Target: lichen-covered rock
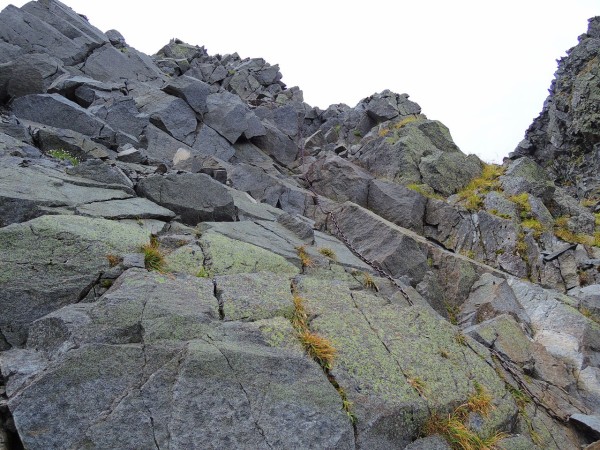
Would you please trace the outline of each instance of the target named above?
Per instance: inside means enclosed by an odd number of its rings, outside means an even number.
[[[355,448],[352,427],[341,407],[341,399],[319,367],[305,355],[288,320],[280,317],[249,323],[219,321],[217,300],[213,295],[213,282],[193,277],[170,278],[140,270],[130,270],[120,277],[110,291],[95,303],[69,306],[39,320],[34,325],[27,349],[3,353],[0,362],[2,372],[8,376],[7,392],[14,420],[24,445],[31,449],[63,448],[148,448],[173,446],[179,448]],[[59,415],[54,398],[61,397]]]
[[[331,373],[353,403],[352,411],[356,416],[358,443],[366,448],[379,449],[401,447],[412,441],[427,418],[429,410],[450,411],[473,391],[473,379],[485,386],[493,396],[496,408],[486,421],[486,429],[504,427],[509,423],[516,409],[511,400],[505,397],[505,388],[491,367],[477,353],[455,341],[456,329],[429,309],[419,306],[405,307],[364,291],[352,291],[343,283],[300,277],[297,282],[297,292],[305,300],[307,311],[316,317],[310,322],[311,329],[328,338],[337,350],[337,358]]]
[[[279,316],[291,319],[294,312],[294,307],[291,289],[291,279],[293,275],[288,273],[257,272],[259,273],[244,273],[219,276],[215,277],[215,291],[223,312],[223,319],[227,321],[255,321]]]
[[[252,244],[232,239],[217,233],[211,232],[204,233],[200,241],[205,257],[205,265],[211,273],[216,275],[240,273],[264,271],[268,271],[276,273],[295,274],[299,271],[297,267],[287,261],[282,256],[278,255]]]
[[[140,228],[103,219],[94,219],[77,216],[43,216],[23,223],[0,228],[0,259],[3,269],[0,275],[0,308],[3,312],[0,322],[0,333],[10,346],[21,346],[26,339],[28,326],[32,321],[65,305],[82,301],[99,281],[101,274],[109,269],[110,263],[107,257],[111,255],[118,256],[137,251],[139,247],[148,242],[149,233]]]
[[[20,167],[8,166],[0,167],[0,226],[26,221],[50,212],[54,209],[67,213],[75,212],[76,208],[89,203],[128,199],[133,195],[125,191],[125,187],[104,184],[67,175],[58,170],[40,166]]]

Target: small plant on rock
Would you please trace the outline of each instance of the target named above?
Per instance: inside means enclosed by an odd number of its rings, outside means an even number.
[[[80,162],[78,158],[67,151],[63,149],[55,149],[47,152],[48,154],[54,158],[61,160],[70,162],[73,166],[77,165]]]
[[[379,290],[373,278],[370,274],[366,272],[362,272],[362,276],[363,278],[362,282],[363,286],[367,289],[371,289],[377,292],[379,291]]]
[[[442,416],[436,413],[432,414],[424,426],[424,435],[440,434],[446,439],[453,449],[458,450],[489,450],[497,448],[499,442],[508,435],[503,432],[492,432],[486,435],[482,435],[470,429],[466,424],[468,418],[470,413],[478,413],[486,417],[493,407],[492,402],[493,399],[486,389],[478,383],[474,383],[475,391],[466,402],[458,407],[450,414],[446,416]]]
[[[304,245],[300,246],[295,247],[296,251],[301,263],[303,269],[304,268],[313,267],[314,264],[312,260],[308,254]]]
[[[336,350],[328,339],[323,337],[318,334],[307,329],[299,334],[300,340],[308,354],[324,368],[328,370],[332,368],[336,353]]]
[[[196,277],[203,278],[210,278],[210,273],[203,267],[202,266],[196,275]]]
[[[106,257],[108,261],[110,267],[114,267],[118,265],[122,260],[118,255],[112,254],[107,254]]]
[[[328,258],[335,260],[337,259],[336,254],[332,249],[323,247],[325,248],[323,248],[318,249],[319,253]]]
[[[409,377],[408,376],[407,381],[411,386],[422,398],[426,399],[425,393],[426,385],[424,381],[421,378],[417,377]]]
[[[522,227],[530,229],[534,232],[533,233],[534,238],[539,239],[544,232],[546,231],[544,226],[536,219],[532,218],[527,218],[529,219],[524,219],[522,222]]]
[[[141,249],[144,254],[144,260],[145,266],[147,270],[152,270],[160,272],[164,272],[165,263],[164,256],[163,252],[160,250],[158,241],[155,236],[152,236],[150,242],[150,243],[143,245]]]

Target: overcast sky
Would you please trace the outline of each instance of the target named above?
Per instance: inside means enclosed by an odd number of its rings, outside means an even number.
[[[500,2],[456,0],[367,1],[307,0],[292,3],[284,0],[183,1],[65,0],[66,4],[88,17],[91,23],[102,30],[116,29],[124,35],[129,45],[149,54],[155,53],[173,37],[192,44],[204,45],[210,54],[238,52],[241,57],[262,57],[272,64],[279,64],[285,84],[302,88],[306,103],[323,108],[336,102],[354,106],[360,99],[385,89],[409,94],[429,118],[439,120],[449,127],[455,141],[465,153],[475,153],[487,162],[499,161],[516,147],[530,123],[540,112],[556,67],[556,63],[587,29],[587,19],[600,13],[600,2],[596,0],[504,0]],[[11,3],[19,7],[26,1],[0,1],[0,9]]]

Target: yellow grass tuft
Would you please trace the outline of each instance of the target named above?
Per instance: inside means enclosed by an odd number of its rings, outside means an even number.
[[[304,245],[301,246],[299,246],[295,247],[298,256],[301,262],[301,264],[303,268],[311,267],[315,266],[312,260],[308,254]]]

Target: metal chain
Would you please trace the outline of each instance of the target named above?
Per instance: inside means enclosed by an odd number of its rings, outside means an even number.
[[[369,259],[362,254],[352,243],[340,227],[334,213],[331,211],[325,211],[321,205],[319,200],[319,196],[314,189],[310,180],[305,176],[300,177],[305,181],[309,190],[315,195],[315,204],[323,214],[330,218],[335,227],[338,236],[346,246],[348,248],[360,259],[372,268],[380,277],[388,279],[401,293],[410,306],[415,305],[407,293],[399,282],[388,273],[378,266],[376,262]],[[302,145],[302,157],[304,156],[303,147]]]

